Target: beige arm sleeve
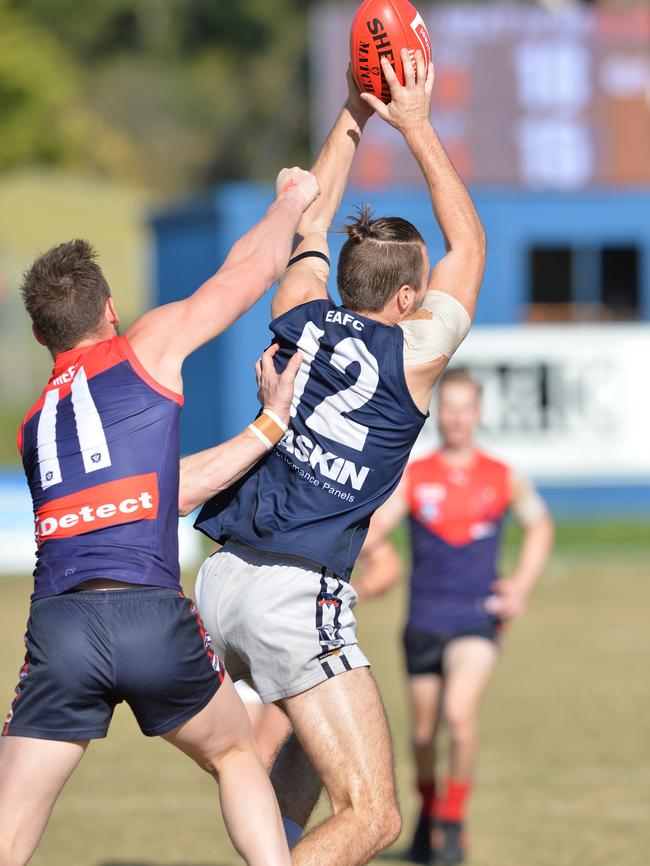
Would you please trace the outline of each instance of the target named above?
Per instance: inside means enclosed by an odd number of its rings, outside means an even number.
[[[469,331],[471,320],[464,306],[448,293],[437,290],[428,291],[422,307],[412,316],[399,323],[404,335],[404,366],[424,364],[443,356],[450,359]]]
[[[519,524],[525,528],[531,526],[548,513],[545,502],[529,480],[518,474],[513,473],[513,497],[510,506],[513,515]]]

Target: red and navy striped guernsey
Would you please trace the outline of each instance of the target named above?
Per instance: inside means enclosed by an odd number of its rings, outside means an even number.
[[[57,355],[52,376],[38,401],[27,414],[19,430],[18,443],[33,502],[37,548],[33,599],[60,594],[89,579],[103,578],[140,584],[180,589],[178,553],[179,418],[183,397],[155,382],[139,362],[126,337],[117,337]]]

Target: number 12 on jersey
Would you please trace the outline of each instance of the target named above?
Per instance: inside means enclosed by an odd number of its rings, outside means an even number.
[[[378,362],[361,339],[353,337],[346,337],[334,346],[329,363],[344,374],[353,362],[359,365],[359,375],[352,385],[325,397],[305,420],[306,427],[324,436],[358,451],[362,451],[369,431],[367,427],[351,419],[344,414],[359,409],[372,399],[379,383]],[[309,379],[313,362],[320,348],[320,341],[325,332],[312,322],[307,322],[297,345],[304,358],[295,381],[291,415],[295,417]]]

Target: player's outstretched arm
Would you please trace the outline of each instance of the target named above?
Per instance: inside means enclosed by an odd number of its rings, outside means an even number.
[[[257,362],[256,369],[258,385],[258,395],[263,406],[262,414],[238,435],[219,445],[183,458],[180,463],[179,512],[183,517],[218,493],[232,485],[255,465],[282,437],[288,428],[295,378],[302,361],[302,355],[298,352],[292,357],[281,375],[276,372],[273,357],[278,349],[277,344],[270,347]]]
[[[316,176],[320,190],[320,195],[302,216],[294,242],[293,259],[306,252],[319,253],[328,259],[317,256],[309,256],[301,259],[287,268],[272,302],[272,315],[276,317],[297,305],[313,300],[327,298],[327,288],[330,268],[327,235],[339,207],[358,145],[365,125],[373,110],[362,101],[349,67],[347,73],[348,99],[325,142],[312,168],[312,173]]]
[[[148,372],[163,385],[177,391],[181,390],[181,368],[186,357],[199,347],[224,331],[256,302],[279,277],[285,268],[300,218],[319,193],[314,175],[299,168],[281,170],[276,183],[276,198],[264,217],[234,245],[220,269],[185,300],[158,307],[142,316],[127,332],[127,336],[138,358]]]
[[[434,79],[433,63],[426,66],[421,51],[416,52],[416,63],[414,68],[407,51],[403,50],[402,57],[406,85],[401,85],[391,65],[386,59],[382,58],[382,70],[390,86],[391,101],[387,106],[371,94],[362,94],[362,98],[387,122],[401,132],[423,171],[429,189],[434,213],[444,237],[447,253],[433,269],[428,288],[450,294],[464,306],[471,318],[474,313],[484,270],[486,245],[484,232],[479,216],[468,192],[454,168],[430,122],[430,102]]]
[[[497,595],[491,601],[490,611],[502,618],[507,619],[521,615],[525,611],[529,597],[545,568],[552,549],[554,536],[554,524],[543,500],[528,480],[513,475],[513,492],[510,508],[515,519],[522,528],[523,536],[517,564],[513,573],[508,579],[496,581],[492,587]]]

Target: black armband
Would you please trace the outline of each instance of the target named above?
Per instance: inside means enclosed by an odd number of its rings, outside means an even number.
[[[312,257],[319,258],[326,262],[329,267],[330,265],[330,260],[328,256],[324,253],[316,250],[306,251],[300,254],[295,256],[289,260],[287,267],[289,267],[301,260],[308,257]]]

